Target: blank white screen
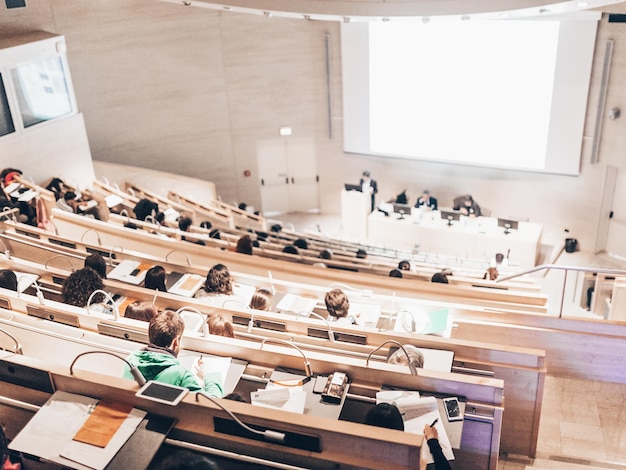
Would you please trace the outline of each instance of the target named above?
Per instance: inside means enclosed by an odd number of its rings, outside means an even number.
[[[377,22],[342,25],[342,52],[344,91],[344,150],[349,152],[504,168],[574,174],[578,172],[588,89],[597,20],[588,21],[504,21],[430,22]]]

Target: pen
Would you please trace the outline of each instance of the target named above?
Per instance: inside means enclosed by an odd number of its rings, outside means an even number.
[[[436,418],[432,423],[430,426],[431,428],[436,425],[437,421],[438,423],[439,418]]]

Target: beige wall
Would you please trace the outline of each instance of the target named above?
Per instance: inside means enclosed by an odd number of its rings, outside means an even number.
[[[39,0],[18,11],[0,11],[0,34],[37,27],[65,35],[78,104],[85,118],[93,159],[146,167],[214,181],[224,201],[245,201],[260,208],[260,190],[256,168],[256,141],[277,137],[280,126],[290,125],[295,135],[315,138],[321,189],[321,208],[324,213],[340,212],[339,189],[344,181],[357,181],[362,169],[369,169],[378,181],[382,197],[387,198],[406,188],[414,201],[416,193],[426,187],[438,196],[442,205],[450,204],[454,195],[469,192],[496,215],[528,217],[546,225],[546,235],[562,239],[564,227],[580,241],[583,249],[592,250],[595,244],[606,164],[624,168],[625,118],[604,122],[599,164],[592,165],[589,158],[594,127],[598,91],[606,38],[615,40],[607,107],[620,106],[625,102],[626,56],[626,24],[609,24],[604,16],[599,28],[579,178],[466,167],[344,154],[342,150],[342,117],[339,24],[235,14],[148,0]],[[331,67],[332,138],[328,130],[325,49],[325,35],[329,35]],[[245,169],[253,171],[250,178],[242,176]]]

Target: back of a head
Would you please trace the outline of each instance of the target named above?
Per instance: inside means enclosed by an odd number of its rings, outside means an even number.
[[[424,361],[424,357],[422,352],[417,348],[412,345],[408,344],[403,346],[406,353],[400,348],[397,350],[388,358],[387,362],[391,364],[399,364],[408,365],[409,361],[414,364],[416,368],[423,368]]]
[[[144,281],[144,287],[148,289],[157,290],[162,292],[166,292],[165,280],[166,278],[166,273],[165,269],[161,266],[157,265],[149,269],[146,274]]]
[[[404,424],[401,413],[395,405],[386,403],[380,403],[369,410],[366,415],[364,423],[370,425],[391,429],[404,431]]]
[[[127,306],[124,315],[125,318],[127,318],[149,322],[151,321],[153,317],[157,315],[158,311],[152,302],[143,302],[135,301]]]
[[[62,292],[63,302],[70,305],[81,307],[85,307],[92,293],[96,290],[103,290],[103,284],[102,279],[98,273],[91,268],[87,267],[76,271],[66,278],[62,288]],[[101,302],[105,299],[103,294],[99,293],[93,297],[92,302],[97,303]]]
[[[148,328],[149,340],[151,344],[161,347],[168,347],[172,344],[173,340],[182,334],[184,330],[184,322],[178,313],[170,310],[165,310],[152,318]]]
[[[209,221],[204,221],[200,223],[200,227],[206,229],[211,229],[212,227],[212,223]]]
[[[257,288],[250,301],[249,307],[256,310],[263,310],[268,311],[270,310],[273,296],[272,292],[269,289]]]
[[[204,455],[197,454],[187,450],[178,450],[164,458],[155,468],[155,470],[220,470],[222,467],[208,457]]]
[[[368,178],[370,177],[370,172],[366,170],[367,171],[363,171],[362,176]]]
[[[106,262],[104,258],[98,253],[93,253],[85,258],[84,263],[84,267],[90,267],[95,271],[104,279],[106,279]]]
[[[190,226],[192,225],[192,221],[191,217],[183,216],[179,218],[178,223],[179,229],[182,231],[188,231]]]
[[[398,265],[398,269],[403,270],[411,270],[411,266],[409,261],[407,260],[401,260]]]
[[[150,215],[154,212],[154,214],[158,214],[158,204],[148,199],[143,198],[139,200],[135,206],[134,211],[136,218],[139,220],[145,221],[146,217]]]
[[[319,257],[322,259],[330,260],[332,258],[332,254],[330,250],[326,249],[320,252]]]
[[[349,310],[349,301],[346,295],[342,290],[338,289],[334,289],[326,293],[325,298],[325,302],[327,309],[328,313],[332,316],[338,318],[347,317]]]
[[[17,290],[18,283],[16,274],[12,270],[6,269],[2,269],[0,272],[0,287],[3,288],[14,291],[18,291]]]
[[[248,235],[242,235],[237,242],[236,248],[236,252],[249,255],[253,255],[253,245],[251,237]]]
[[[445,273],[434,273],[431,279],[431,282],[436,283],[441,283],[448,284],[448,279]]]
[[[367,257],[367,252],[363,249],[358,249],[356,253],[356,258],[359,259],[366,259]]]
[[[75,198],[77,197],[75,192],[71,191],[67,191],[64,195],[63,197],[65,201],[69,201],[77,199]]]
[[[307,240],[302,238],[297,238],[293,243],[294,246],[301,249],[308,249],[308,244]]]
[[[389,273],[389,277],[398,278],[403,278],[403,274],[402,274],[401,270],[397,269],[392,269]]]
[[[282,251],[284,253],[298,255],[299,253],[298,249],[293,245],[288,245],[284,247]]]
[[[222,264],[215,264],[209,271],[205,283],[205,291],[209,293],[215,293],[228,295],[232,295],[232,282],[228,268]]]
[[[232,323],[223,315],[220,313],[214,313],[208,316],[207,322],[209,329],[209,333],[215,335],[227,337],[234,338],[234,331]]]

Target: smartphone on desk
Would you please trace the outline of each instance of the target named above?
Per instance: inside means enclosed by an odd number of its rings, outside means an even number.
[[[449,397],[443,399],[444,408],[449,422],[458,421],[464,420],[463,419],[459,402],[457,397]]]

